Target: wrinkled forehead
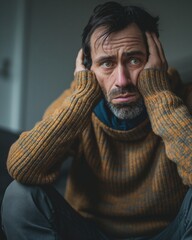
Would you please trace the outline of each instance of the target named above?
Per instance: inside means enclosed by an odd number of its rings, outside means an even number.
[[[97,51],[102,49],[104,52],[108,52],[117,50],[121,48],[146,48],[146,45],[143,34],[137,25],[133,23],[129,25],[125,28],[124,29],[117,32],[112,33],[108,36],[105,35],[106,30],[103,26],[95,30],[91,37],[90,43],[91,47],[91,51],[92,53],[97,52]]]

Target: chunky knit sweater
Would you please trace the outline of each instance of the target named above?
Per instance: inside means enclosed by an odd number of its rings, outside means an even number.
[[[60,164],[71,154],[74,158],[67,183],[65,197],[70,204],[75,209],[83,216],[96,222],[102,231],[118,238],[132,236],[142,236],[156,234],[168,225],[177,214],[188,187],[192,185],[192,121],[190,112],[182,99],[175,94],[172,88],[179,80],[177,73],[171,70],[168,74],[157,70],[149,69],[141,72],[138,83],[138,88],[143,97],[149,118],[146,119],[136,127],[127,131],[113,129],[105,125],[92,111],[102,97],[102,92],[92,71],[78,72],[70,88],[63,93],[47,110],[42,120],[30,131],[22,133],[19,139],[11,147],[8,160],[8,169],[12,177],[23,183],[32,184],[51,184],[60,173]],[[183,94],[189,100],[190,91],[187,96]]]

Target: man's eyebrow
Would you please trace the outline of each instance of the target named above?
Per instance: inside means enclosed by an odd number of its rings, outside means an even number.
[[[116,57],[115,55],[109,55],[105,56],[101,56],[95,59],[94,62],[97,63],[108,61],[113,61],[117,58]],[[134,56],[136,55],[145,56],[145,53],[141,51],[128,51],[130,52],[125,52],[122,54],[126,57]]]
[[[96,58],[94,62],[97,63],[108,61],[112,61],[115,60],[115,56],[101,56],[97,58]]]

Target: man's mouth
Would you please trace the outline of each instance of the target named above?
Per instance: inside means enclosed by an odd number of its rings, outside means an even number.
[[[130,93],[132,94],[128,93],[125,93],[127,94],[121,94],[117,96],[114,96],[111,101],[113,104],[128,103],[134,102],[137,101],[138,97],[138,95],[136,94]]]

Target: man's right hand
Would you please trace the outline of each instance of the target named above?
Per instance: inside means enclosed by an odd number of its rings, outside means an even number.
[[[84,50],[80,49],[77,56],[76,61],[76,65],[74,73],[74,76],[77,72],[81,71],[86,70],[86,69],[83,63],[84,57],[83,51]]]

